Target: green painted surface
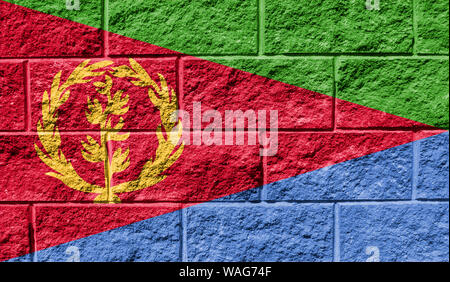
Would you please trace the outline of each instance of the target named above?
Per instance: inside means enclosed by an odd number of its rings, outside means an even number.
[[[314,59],[306,58],[284,59],[278,59],[275,58],[271,59],[215,59],[214,61],[221,64],[234,67],[239,69],[244,70],[277,80],[281,81],[317,92],[332,95],[333,93],[333,63],[332,59]]]
[[[102,12],[103,14],[102,0],[80,0],[79,10],[71,10],[67,9],[66,4],[66,0],[8,0],[7,2],[16,4],[39,11],[57,16],[63,18],[67,19],[87,25],[98,28],[102,28]],[[74,3],[74,0],[70,3]]]
[[[149,0],[108,0],[108,6],[102,7],[102,0],[81,0],[80,10],[66,10],[66,1],[36,0],[11,0],[10,2],[99,28],[104,26],[102,13],[109,14],[109,31],[191,55],[195,55],[233,67],[329,95],[334,95],[332,56],[341,61],[340,54],[354,54],[354,60],[342,60],[337,70],[339,98],[432,125],[448,128],[448,65],[448,58],[437,57],[430,60],[408,57],[416,50],[418,54],[442,55],[448,53],[448,0],[380,0],[380,10],[367,10],[364,0],[263,0],[264,5],[258,5],[259,1],[221,0],[167,0],[163,1]],[[280,56],[270,56],[284,53],[301,53],[330,56],[324,59],[302,55]],[[361,59],[360,54],[378,56],[372,59]],[[213,57],[207,55],[229,56],[229,59]],[[262,53],[269,56],[257,57]],[[245,58],[241,55],[252,55]]]
[[[404,60],[394,59],[379,60],[369,59],[345,59],[339,62],[339,71],[337,85],[337,97],[342,99],[404,117],[438,127],[448,129],[449,115],[449,71],[448,60],[434,59],[408,59]]]
[[[257,31],[257,1],[232,0],[222,1],[203,0],[191,1],[181,0],[159,1],[136,1],[110,0],[109,7],[109,22],[110,30],[114,32],[174,50],[189,54],[247,54],[256,53]]]
[[[265,0],[265,31],[266,35],[265,46],[265,51],[269,53],[361,53],[375,52],[380,53],[411,53],[413,44],[412,7],[412,0],[380,0],[380,10],[367,10],[364,0],[310,0],[306,1],[290,0]]]
[[[441,54],[449,54],[449,0],[418,0],[417,10],[418,47],[417,48],[419,53],[430,54],[440,53]]]

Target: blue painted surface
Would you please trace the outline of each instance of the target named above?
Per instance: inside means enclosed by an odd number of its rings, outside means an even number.
[[[407,144],[271,184],[214,201],[184,209],[183,225],[179,211],[142,221],[37,252],[37,261],[65,261],[74,254],[66,254],[67,247],[74,246],[80,250],[80,261],[178,261],[184,258],[190,261],[331,261],[334,257],[344,261],[365,261],[378,256],[379,261],[448,261],[449,232],[448,203],[440,198],[448,199],[448,132],[419,141],[415,144]],[[415,173],[418,198],[431,199],[439,198],[437,202],[411,201]],[[313,203],[269,202],[258,202],[259,196],[266,194],[269,201],[306,200]],[[413,169],[413,147],[417,148],[420,159]],[[180,239],[183,232],[186,236],[183,249]],[[32,260],[32,254],[17,259]],[[351,203],[334,203],[334,201],[350,201]],[[257,202],[235,202],[244,200]],[[338,205],[336,215],[334,205]],[[336,239],[337,249],[333,246]]]
[[[449,195],[449,133],[446,132],[441,134],[427,138],[418,141],[419,147],[419,167],[418,174],[417,197],[419,199],[448,199]]]
[[[226,206],[222,205],[202,204],[186,210],[187,226],[186,232],[187,236],[187,261],[333,261],[333,204],[271,204],[255,205],[251,204]]]
[[[6,262],[33,262],[33,258],[34,254],[28,254],[26,255],[14,258],[11,259]]]
[[[341,261],[365,261],[375,254],[374,248],[378,249],[380,261],[449,261],[449,203],[417,203],[411,202],[409,203],[401,203],[343,204],[340,208],[339,224],[340,228],[340,247]]]
[[[412,189],[413,147],[412,143],[410,143],[399,146],[327,167],[286,179],[267,185],[267,200],[273,201],[286,200],[367,200],[410,199]]]
[[[55,261],[67,261],[73,259],[76,251],[73,247],[78,248],[80,261],[155,261],[180,261],[180,211],[177,211],[131,224],[84,238],[53,247],[37,252],[37,260],[46,262]]]

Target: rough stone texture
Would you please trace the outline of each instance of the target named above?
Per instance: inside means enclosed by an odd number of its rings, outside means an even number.
[[[180,54],[178,52],[145,42],[137,40],[117,34],[113,33],[108,33],[108,42],[109,46],[108,51],[110,55],[115,55],[119,56],[128,55],[147,55],[151,54],[164,55],[175,55]]]
[[[449,197],[449,134],[447,132],[420,141],[419,150],[419,162],[418,175],[417,194],[417,198],[426,199],[440,198],[441,199]]]
[[[0,117],[0,130],[23,130],[25,126],[25,101],[24,86],[25,88],[24,79],[24,68],[23,64],[17,63],[0,63],[0,111],[2,114]]]
[[[231,1],[218,2],[181,0],[171,1],[171,5],[165,5],[157,1],[149,1],[121,0],[115,15],[122,20],[126,16],[126,24],[113,24],[102,27],[114,32],[129,32],[133,38],[162,46],[158,46],[135,41],[119,43],[123,36],[110,34],[110,47],[106,46],[106,52],[116,55],[145,54],[174,54],[167,49],[173,49],[190,54],[204,54],[204,50],[209,50],[214,43],[208,42],[208,34],[221,35],[214,38],[217,40],[241,37],[242,31],[250,28],[226,29],[227,36],[223,35],[224,26],[240,26],[242,19],[247,19],[252,12],[260,16],[263,25],[270,22],[272,27],[267,30],[261,29],[258,35],[258,40],[252,40],[251,48],[263,50],[261,46],[270,45],[270,39],[274,32],[284,34],[277,37],[280,44],[285,45],[290,42],[298,42],[308,44],[319,50],[345,45],[352,49],[359,46],[363,50],[385,46],[387,50],[374,51],[374,55],[380,52],[399,49],[407,43],[412,46],[414,35],[416,46],[406,49],[411,50],[416,49],[421,54],[420,42],[436,45],[441,44],[447,45],[447,52],[431,51],[425,54],[448,54],[448,4],[444,1],[415,1],[395,1],[381,3],[381,10],[366,10],[364,0],[342,1],[315,1],[284,1],[280,3],[273,1],[265,3],[267,9],[256,11],[256,3],[249,1],[237,6]],[[99,14],[92,2],[82,3],[79,11],[67,11],[63,1],[54,2],[31,0],[18,0],[13,2],[85,24],[97,27]],[[226,50],[231,42],[235,42],[232,55],[241,54],[240,47],[248,46],[247,42],[229,40],[215,49]],[[417,108],[406,100],[397,99],[396,103],[407,112],[419,113],[418,118],[425,109]],[[262,60],[258,60],[251,64],[246,64],[245,70],[254,73],[260,73],[262,69],[267,69],[267,64]],[[303,85],[295,85],[301,87],[320,90],[323,82],[313,83],[315,75],[308,75],[310,79]],[[203,14],[191,24],[180,23],[179,17],[187,16]],[[279,68],[275,66],[270,72],[275,78],[287,83],[293,83],[288,77],[280,77],[273,73]],[[219,22],[230,18],[229,14],[239,14],[239,21]],[[239,67],[235,60],[227,60],[223,62],[233,67]],[[307,32],[309,36],[287,36],[285,33],[300,34]],[[122,7],[132,7],[129,17]],[[152,22],[152,28],[142,27],[144,22]],[[192,30],[198,30],[201,35],[192,37]],[[257,20],[244,23],[252,26],[256,25]],[[218,57],[209,57],[213,61],[223,61]],[[251,12],[241,6],[248,5],[252,7]],[[192,47],[192,52],[185,51],[185,46]],[[203,20],[210,17],[214,17],[217,21]],[[329,55],[335,49],[320,54]],[[330,45],[327,39],[337,41]],[[323,71],[319,66],[317,73]],[[418,121],[428,123],[427,119]],[[416,11],[413,18],[413,7]],[[366,96],[374,96],[371,92]],[[369,51],[354,51],[357,53]],[[361,92],[358,97],[364,96]],[[48,16],[51,20],[55,17]],[[256,39],[256,34],[251,37]],[[157,35],[164,33],[162,37]]]
[[[194,102],[201,102],[202,112],[212,109],[217,110],[221,113],[224,127],[225,125],[225,110],[239,110],[243,111],[252,110],[256,113],[260,110],[266,110],[268,116],[270,110],[278,110],[278,128],[308,128],[321,129],[332,128],[332,98],[327,96],[276,81],[232,69],[218,64],[190,59],[183,61],[183,98],[184,108],[192,116]],[[203,128],[208,124],[203,122]]]
[[[280,3],[273,1],[265,3],[267,9],[258,11],[252,8],[250,13],[242,5],[256,7],[256,3],[249,1],[237,6],[231,1],[216,2],[208,1],[203,2],[183,0],[171,1],[171,5],[165,5],[157,1],[120,0],[120,9],[116,9],[116,14],[121,20],[129,14],[121,7],[131,7],[130,17],[126,17],[126,24],[111,25],[102,27],[114,32],[129,32],[133,38],[162,46],[147,44],[135,40],[120,42],[125,37],[110,33],[110,46],[106,46],[106,52],[116,55],[145,54],[175,54],[168,48],[191,54],[205,54],[204,50],[210,50],[212,44],[207,44],[208,34],[221,34],[214,39],[242,37],[242,30],[251,30],[247,28],[226,29],[227,36],[223,35],[224,26],[238,25],[252,13],[257,13],[264,25],[274,18],[278,24],[267,30],[261,29],[258,40],[252,40],[252,48],[262,51],[261,46],[270,45],[270,37],[273,32],[281,32],[283,36],[278,36],[281,45],[285,45],[289,42],[309,42],[314,48],[325,49],[347,43],[351,49],[360,45],[383,47],[377,40],[384,40],[388,48],[379,52],[387,52],[404,46],[396,41],[406,38],[404,42],[412,43],[412,32],[420,41],[422,29],[431,39],[449,45],[445,37],[448,29],[448,3],[432,1],[416,1],[414,6],[412,0],[381,3],[381,10],[366,10],[363,0],[343,1],[328,1],[319,3],[308,1],[284,1]],[[48,1],[26,0],[18,0],[13,2],[85,24],[97,27],[97,20],[100,16],[93,3],[82,3],[79,11],[69,11],[65,9],[63,1],[49,4]],[[268,64],[263,60],[256,59],[253,63],[245,65],[245,71],[265,75]],[[323,81],[315,80],[315,76],[309,73],[304,75],[307,82],[301,81],[304,85],[295,85],[317,91],[322,89]],[[416,107],[407,100],[397,99],[398,108],[404,108],[409,112],[418,113],[417,117],[428,117],[420,115],[425,109]],[[179,17],[202,14],[193,24],[180,24]],[[290,77],[276,75],[278,62],[269,72],[276,79],[292,84]],[[240,47],[248,46],[247,42],[237,40],[232,55],[241,54]],[[210,57],[209,60],[220,61],[233,67],[239,67],[235,60],[222,60],[218,57]],[[221,23],[221,19],[230,19],[229,13],[239,15],[239,21]],[[292,37],[285,36],[283,30],[292,34],[311,32],[306,38],[301,36]],[[208,31],[200,36],[201,40],[191,36],[193,30]],[[226,50],[233,40],[229,40],[215,49]],[[152,27],[150,31],[141,25],[151,21]],[[339,43],[329,44],[323,37],[334,39]],[[373,93],[360,93],[356,96],[373,96]],[[248,25],[256,25],[256,21],[246,21]],[[217,21],[203,20],[213,16]],[[323,55],[329,55],[332,51],[323,51]],[[192,52],[183,48],[191,46]],[[316,73],[322,72],[322,68],[318,67]],[[357,45],[352,39],[362,43]],[[413,20],[413,6],[415,10],[415,15]],[[418,121],[428,123],[427,119]],[[55,17],[48,16],[52,21]],[[432,27],[431,32],[426,28]],[[157,35],[164,32],[162,37]],[[427,21],[423,25],[420,21]],[[414,49],[421,49],[417,45]],[[272,7],[276,13],[271,12]],[[290,13],[293,17],[289,18]]]
[[[29,236],[29,214],[28,207],[23,205],[17,205],[13,206],[9,205],[0,205],[0,223],[2,227],[0,231],[0,261],[11,258],[23,255],[31,251]],[[8,228],[3,228],[4,226],[8,226]]]
[[[160,123],[160,114],[158,110],[151,102],[148,95],[148,88],[139,87],[132,84],[130,79],[113,77],[110,72],[112,68],[105,68],[107,74],[113,78],[113,86],[112,93],[115,94],[117,90],[124,90],[123,96],[129,95],[129,108],[128,112],[122,116],[125,122],[125,124],[122,130],[137,129],[155,131],[158,123]],[[96,81],[104,81],[104,76],[93,79],[91,83],[76,85],[70,88],[71,94],[68,101],[59,108],[58,127],[62,130],[100,130],[99,126],[91,124],[87,121],[85,111],[88,111],[87,101],[87,97],[98,99],[102,104],[104,109],[106,102],[106,97],[96,92],[95,87],[92,83]],[[63,70],[62,81],[65,81],[70,74],[83,60],[78,60],[69,62],[60,60],[51,60],[31,64],[32,123],[33,129],[35,131],[37,122],[42,116],[41,110],[43,94],[45,90],[49,91],[54,77],[59,71]],[[160,85],[158,73],[161,73],[165,78],[169,87],[176,89],[175,60],[170,58],[162,59],[136,59],[148,73],[155,82]],[[114,59],[114,64],[110,67],[116,67],[120,65],[131,65],[127,59]],[[118,122],[118,117],[113,118],[113,126]],[[89,63],[101,61],[97,59]]]
[[[137,222],[71,242],[37,252],[37,261],[69,261],[73,255],[73,248],[76,247],[75,251],[79,253],[80,262],[91,261],[121,262],[156,261],[180,261],[180,217],[179,212],[167,213],[157,217]],[[72,210],[66,209],[57,217],[47,217],[51,208],[42,207],[38,209],[38,220],[39,236],[37,241],[39,249],[53,244],[48,241],[50,237],[66,237],[68,233],[80,233],[84,234],[87,225],[90,229],[97,221],[98,213],[72,208]],[[148,216],[153,210],[162,208],[149,206],[147,207],[122,208],[127,210],[128,217],[144,219],[143,214]],[[103,225],[117,224],[124,220],[121,214],[111,208],[108,216],[110,222],[102,221]],[[85,222],[75,220],[68,222],[66,221],[67,213],[73,213],[77,216],[89,214]],[[62,227],[60,222],[56,223],[57,228],[51,224],[55,219],[67,223]],[[99,226],[93,227],[98,230]]]
[[[337,92],[337,98],[366,106],[441,128],[448,129],[449,85],[449,64],[448,59],[408,59],[404,60],[398,59],[345,59],[340,62],[338,71]],[[339,119],[340,111],[352,111],[346,107],[341,107],[338,100],[337,105],[337,127],[363,127],[368,125],[358,123],[359,114],[354,112],[344,114],[347,116],[354,115],[352,119]],[[384,122],[388,125],[392,124],[388,121],[376,121],[372,126],[383,126]]]
[[[248,190],[242,192],[234,193],[230,195],[213,200],[213,201],[218,202],[225,202],[229,201],[233,202],[238,201],[245,201],[256,202],[260,201],[261,197],[261,191],[263,186],[259,186],[259,187],[252,188]]]
[[[56,204],[52,205],[40,205],[36,206],[36,244],[38,251],[49,247],[109,230],[172,212],[179,208],[179,205],[173,204],[160,204],[148,205],[139,204],[131,206],[130,205],[84,204],[71,205],[69,204]],[[179,222],[179,216],[175,213],[165,218],[168,219],[165,227],[170,234],[166,234],[168,241],[178,241],[179,232],[177,231]],[[144,231],[146,224],[144,224],[141,231],[144,236],[153,236]],[[139,233],[139,228],[130,227]],[[116,242],[121,238],[117,238],[113,240]],[[135,238],[139,241],[139,235]]]
[[[449,235],[448,231],[449,221],[449,203],[421,203],[387,204],[377,204],[347,204],[340,206],[339,224],[340,228],[339,236],[341,261],[366,261],[372,254],[366,254],[366,247],[375,247],[379,249],[379,261],[449,261]]]
[[[413,44],[412,13],[412,1],[400,1],[381,2],[380,10],[366,10],[365,1],[353,0],[325,0],[302,1],[292,0],[286,1],[268,0],[265,3],[265,53],[325,53],[329,52],[362,53],[411,53]]]
[[[232,145],[222,146],[214,145],[210,146],[204,145],[199,146],[192,143],[193,137],[191,136],[191,145],[186,145],[180,158],[168,169],[163,173],[167,178],[155,185],[146,189],[120,195],[122,201],[183,201],[205,201],[212,200],[262,185],[261,163],[258,146],[242,146]],[[114,142],[112,149],[114,151],[121,147],[124,151],[129,147],[130,166],[124,171],[113,175],[112,181],[113,185],[136,179],[140,174],[145,163],[151,158],[155,158],[158,142],[155,134],[136,134],[132,133],[127,141],[121,142]],[[257,192],[250,191],[245,194],[234,195],[222,200],[257,200]],[[190,133],[185,133],[188,137]]]
[[[365,10],[364,0],[286,1],[134,0],[80,1],[80,10],[67,10],[65,1],[35,0],[0,1],[0,227],[0,260],[31,261],[65,261],[71,258],[70,247],[78,247],[81,261],[228,261],[232,260],[259,261],[365,261],[371,256],[367,246],[379,247],[381,261],[448,261],[448,135],[417,122],[448,128],[448,1],[407,0],[381,1],[381,10]],[[187,146],[179,160],[165,172],[168,177],[154,186],[138,191],[120,194],[121,205],[92,204],[97,195],[76,191],[44,173],[51,171],[37,156],[33,146],[38,141],[35,131],[40,116],[43,90],[49,89],[54,75],[63,69],[63,79],[83,60],[91,57],[95,61],[108,57],[118,64],[128,63],[128,57],[135,57],[156,81],[159,71],[179,93],[180,107],[192,113],[192,102],[202,102],[203,109],[234,110],[277,109],[280,117],[279,149],[276,156],[260,157],[258,145]],[[151,105],[146,90],[118,78],[113,89],[125,89],[130,96],[130,111],[126,114],[124,131],[133,132],[127,141],[109,143],[109,155],[118,148],[130,148],[130,167],[112,176],[112,185],[135,179],[148,159],[155,156],[157,141],[154,131],[160,122],[159,112]],[[76,172],[85,180],[103,186],[105,179],[103,163],[89,163],[81,157],[81,142],[88,134],[99,141],[98,129],[85,121],[86,96],[96,94],[93,85],[72,88],[72,96],[58,113],[63,152],[72,162]],[[199,56],[214,63],[193,59],[185,54]],[[122,35],[95,30],[99,27]],[[39,250],[37,254],[26,254],[35,247]],[[14,2],[40,12],[7,3]],[[418,143],[404,143],[428,137]],[[413,119],[407,121],[390,113]]]
[[[9,2],[48,14],[67,19],[97,28],[101,28],[102,0],[98,0],[80,1],[80,5],[79,10],[74,9],[72,10],[68,9],[66,5],[66,1],[42,0],[37,1],[33,0],[8,0],[5,2]],[[76,3],[77,2],[73,0],[68,2]]]
[[[126,1],[112,0],[109,4],[109,30],[129,37],[135,38],[177,51],[190,54],[233,54],[237,53],[242,54],[256,53],[257,12],[256,1],[241,1],[237,0],[215,1],[201,0],[191,1],[179,0],[167,2],[155,1]],[[127,8],[123,9],[125,4]]]
[[[417,130],[420,129],[435,129],[431,126],[405,118],[367,107],[363,107],[363,106],[340,99],[336,99],[336,118],[337,128],[342,129],[400,129],[413,128]],[[379,102],[385,101],[381,97]],[[394,106],[398,109],[400,107]],[[409,112],[404,114],[411,114]]]
[[[332,205],[326,204],[304,205],[274,205],[254,206],[250,205],[240,206],[215,206],[202,204],[187,209],[187,261],[332,261],[332,242],[333,214]]]
[[[59,180],[45,174],[53,170],[43,163],[39,158],[34,148],[34,144],[38,144],[42,148],[37,135],[8,135],[6,136],[0,136],[0,175],[3,175],[0,179],[0,201],[86,201],[90,202],[95,198],[95,194],[89,194],[77,191],[68,187]],[[64,145],[62,148],[65,157],[71,161],[73,167],[78,175],[87,181],[93,184],[104,186],[104,172],[103,163],[90,163],[83,159],[81,152],[81,140],[87,141],[85,135],[61,134],[61,141]],[[99,142],[99,134],[89,134]]]
[[[401,199],[409,199],[411,196],[413,159],[412,144],[406,144],[386,150],[323,168],[273,183],[266,186],[267,192],[267,200],[271,201],[290,200],[374,200]],[[315,156],[320,155],[316,152]]]
[[[277,59],[219,59],[211,58],[214,62],[246,71],[262,76],[277,80],[286,83],[297,86],[313,91],[332,96],[333,94],[333,64],[331,59],[307,59],[301,58]]]
[[[279,144],[278,153],[274,156],[267,157],[267,161],[266,184],[270,183],[308,172],[328,166],[334,165],[341,162],[373,153],[412,141],[412,133],[355,133],[279,133]],[[405,168],[398,168],[401,172]]]
[[[425,54],[449,54],[449,1],[443,0],[418,0],[416,9],[417,17],[418,40],[417,45],[417,52]]]
[[[0,31],[0,57],[35,57],[44,56],[48,57],[65,56],[89,56],[100,55],[102,51],[101,44],[102,44],[101,31],[95,28],[87,26],[74,22],[68,24],[66,20],[60,18],[54,17],[50,20],[47,15],[29,9],[25,9],[15,5],[3,3],[0,12],[0,25],[2,28]]]

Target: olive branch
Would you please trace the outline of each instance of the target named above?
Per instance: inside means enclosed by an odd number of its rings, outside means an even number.
[[[184,144],[178,145],[182,131],[182,126],[176,117],[176,112],[178,108],[176,95],[173,89],[169,90],[166,80],[162,75],[158,74],[161,86],[151,79],[147,72],[134,60],[130,59],[131,68],[125,65],[113,69],[112,75],[116,77],[134,78],[133,84],[142,87],[149,87],[148,92],[151,101],[160,111],[161,122],[156,131],[158,142],[155,159],[151,158],[144,165],[140,174],[135,180],[122,183],[111,187],[112,174],[126,170],[130,163],[129,156],[129,148],[123,153],[121,147],[115,151],[109,160],[107,142],[112,141],[124,141],[129,137],[129,133],[119,134],[124,124],[123,116],[128,110],[128,95],[122,97],[123,91],[119,90],[113,95],[111,94],[112,84],[112,77],[105,74],[105,82],[93,82],[97,92],[107,97],[107,103],[105,107],[96,99],[87,98],[88,109],[85,113],[87,120],[92,124],[100,126],[101,141],[99,145],[93,137],[86,135],[87,142],[82,141],[82,156],[89,162],[104,162],[105,170],[105,187],[91,184],[83,180],[75,171],[70,161],[66,159],[61,149],[61,139],[57,125],[58,110],[68,99],[70,95],[69,87],[90,82],[92,79],[85,78],[104,75],[105,71],[94,71],[112,65],[112,61],[102,61],[88,66],[89,60],[83,62],[73,71],[65,82],[61,84],[61,71],[54,76],[49,96],[48,91],[44,92],[42,103],[42,121],[38,121],[37,128],[39,138],[44,151],[35,143],[36,151],[41,160],[56,172],[45,173],[60,180],[69,187],[82,192],[99,194],[94,201],[114,203],[120,202],[120,198],[115,194],[126,192],[130,192],[143,189],[156,184],[165,179],[167,175],[160,175],[179,158],[184,148]],[[118,123],[112,127],[112,119],[114,115],[119,117]]]
[[[89,60],[85,60],[74,69],[65,82],[61,84],[61,79],[62,71],[60,71],[54,76],[50,92],[44,91],[42,102],[42,121],[37,121],[37,131],[40,142],[44,150],[43,150],[35,143],[35,150],[42,161],[56,172],[48,172],[47,175],[57,178],[66,185],[78,191],[90,193],[102,193],[105,188],[88,183],[79,176],[74,169],[70,161],[66,159],[61,149],[61,137],[57,126],[58,110],[68,99],[70,95],[69,87],[79,84],[84,84],[89,82],[93,79],[85,79],[88,77],[102,76],[105,71],[96,72],[96,70],[103,68],[114,63],[110,61],[102,61],[88,66]]]
[[[160,111],[161,124],[158,125],[156,132],[158,143],[155,159],[151,158],[145,163],[140,174],[135,180],[122,183],[112,187],[112,192],[117,193],[130,192],[146,188],[155,184],[165,179],[168,176],[160,174],[173,165],[174,162],[179,158],[183,151],[184,147],[184,143],[178,146],[182,133],[182,125],[177,116],[178,105],[176,93],[173,88],[169,90],[167,83],[163,75],[158,73],[160,81],[160,86],[152,79],[144,68],[137,62],[131,58],[129,60],[131,67],[124,65],[117,67],[112,67],[113,71],[111,73],[113,76],[123,78],[132,78],[131,84],[141,87],[148,87],[148,94],[151,101]],[[165,137],[161,129],[164,129],[166,135]],[[156,97],[155,90],[158,95]]]
[[[129,133],[121,134],[117,133],[123,128],[124,122],[122,115],[128,112],[129,108],[127,105],[129,99],[128,95],[122,98],[123,90],[119,90],[112,96],[111,91],[113,84],[111,76],[105,74],[105,82],[93,82],[97,92],[107,97],[107,103],[105,107],[96,99],[87,98],[88,109],[85,113],[89,123],[100,126],[101,143],[99,145],[93,137],[87,135],[87,139],[88,143],[82,141],[83,150],[81,151],[85,160],[93,163],[104,162],[105,187],[105,191],[94,199],[97,202],[120,202],[120,198],[112,192],[111,185],[112,174],[123,171],[130,165],[129,152],[129,148],[122,154],[122,148],[118,148],[113,154],[110,160],[107,145],[108,141],[123,141],[129,138]],[[112,123],[112,116],[120,116],[117,124],[113,128]]]

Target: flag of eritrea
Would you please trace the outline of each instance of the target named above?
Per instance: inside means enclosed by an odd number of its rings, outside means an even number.
[[[156,1],[106,0],[54,1],[20,0],[0,2],[0,261],[449,261],[449,152],[448,148],[449,90],[448,1],[402,0],[300,1],[176,0]]]

